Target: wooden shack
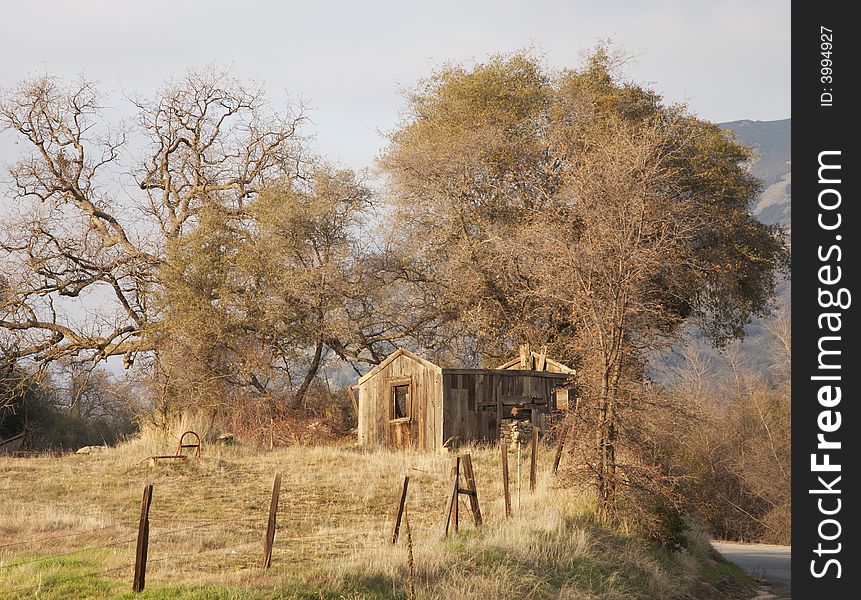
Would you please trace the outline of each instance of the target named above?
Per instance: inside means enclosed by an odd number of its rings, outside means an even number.
[[[470,441],[493,441],[499,438],[501,421],[514,417],[526,418],[543,431],[547,416],[556,409],[557,390],[569,388],[573,371],[566,368],[567,373],[530,369],[459,369],[443,368],[405,349],[398,349],[358,381],[358,438],[360,445],[397,447],[432,451]]]

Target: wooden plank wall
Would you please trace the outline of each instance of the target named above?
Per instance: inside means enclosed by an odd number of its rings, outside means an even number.
[[[510,414],[511,407],[520,404],[527,404],[532,409],[532,423],[543,431],[547,415],[555,408],[555,388],[565,380],[522,371],[462,370],[451,371],[443,370],[443,439],[453,438],[457,444],[473,440],[498,440],[500,419]]]
[[[407,447],[424,450],[436,450],[442,446],[442,375],[406,355],[400,355],[373,376],[359,385],[359,445],[382,445],[398,447]],[[391,423],[391,379],[411,378],[411,418],[409,423]]]
[[[512,407],[519,404],[532,408],[532,423],[543,431],[547,415],[557,406],[554,389],[566,379],[532,371],[496,370],[446,369],[441,373],[403,353],[359,385],[359,444],[364,445],[381,445],[430,451],[437,450],[447,441],[452,440],[451,447],[470,440],[498,440],[500,419],[509,415]],[[391,381],[406,378],[411,382],[411,417],[409,422],[391,423]]]

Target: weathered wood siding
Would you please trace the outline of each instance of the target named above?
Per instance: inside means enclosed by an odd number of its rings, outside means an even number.
[[[532,409],[531,422],[543,431],[546,417],[556,406],[555,388],[563,384],[569,376],[548,372],[500,370],[444,369],[442,374],[443,392],[443,440],[453,439],[455,444],[475,440],[494,440],[498,438],[500,420],[510,415],[512,407],[519,406]]]
[[[366,380],[359,383],[359,401],[358,432],[360,445],[385,446],[426,450],[436,450],[442,446],[442,421],[443,417],[442,376],[438,371],[405,354],[400,354]],[[407,380],[411,383],[410,397],[412,405],[408,422],[393,422],[392,407],[392,382]]]
[[[511,417],[513,408],[531,411],[531,422],[543,431],[547,415],[556,408],[557,399],[556,388],[564,386],[571,375],[546,371],[482,369],[443,369],[404,349],[399,349],[359,380],[358,435],[360,445],[408,448],[430,451],[439,449],[444,445],[454,447],[463,442],[498,439],[501,419]],[[410,409],[408,418],[395,419],[392,387],[396,385],[410,385]]]

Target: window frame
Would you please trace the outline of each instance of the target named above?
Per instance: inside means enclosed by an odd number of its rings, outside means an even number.
[[[398,423],[411,423],[413,403],[413,388],[411,376],[402,376],[400,377],[393,377],[389,379],[389,423],[395,424]],[[404,417],[394,417],[397,413],[396,408],[396,400],[395,391],[397,387],[408,387],[408,396],[406,410],[407,415]]]

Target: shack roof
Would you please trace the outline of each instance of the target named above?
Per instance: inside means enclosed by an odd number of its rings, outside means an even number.
[[[558,373],[570,375],[576,375],[576,370],[546,356],[546,351],[538,352],[529,349],[528,345],[522,346],[520,355],[515,357],[496,367],[497,369],[506,370],[532,370],[521,366],[526,364],[538,366],[542,366],[536,370],[543,371],[554,371]]]
[[[358,382],[361,384],[375,375],[382,370],[398,357],[405,356],[420,363],[427,368],[432,370],[438,373],[442,373],[442,368],[431,362],[404,348],[398,348],[370,371],[359,378]]]
[[[512,369],[511,367],[521,362],[519,358],[510,361],[494,369],[462,368],[443,368],[404,348],[398,348],[370,371],[359,378],[358,383],[361,384],[376,375],[398,357],[405,356],[420,363],[427,368],[439,374],[485,374],[489,373],[512,376],[525,375],[562,379],[568,379],[575,371],[556,361],[546,359],[548,364],[554,367],[557,371],[542,370],[542,371],[518,369]]]

